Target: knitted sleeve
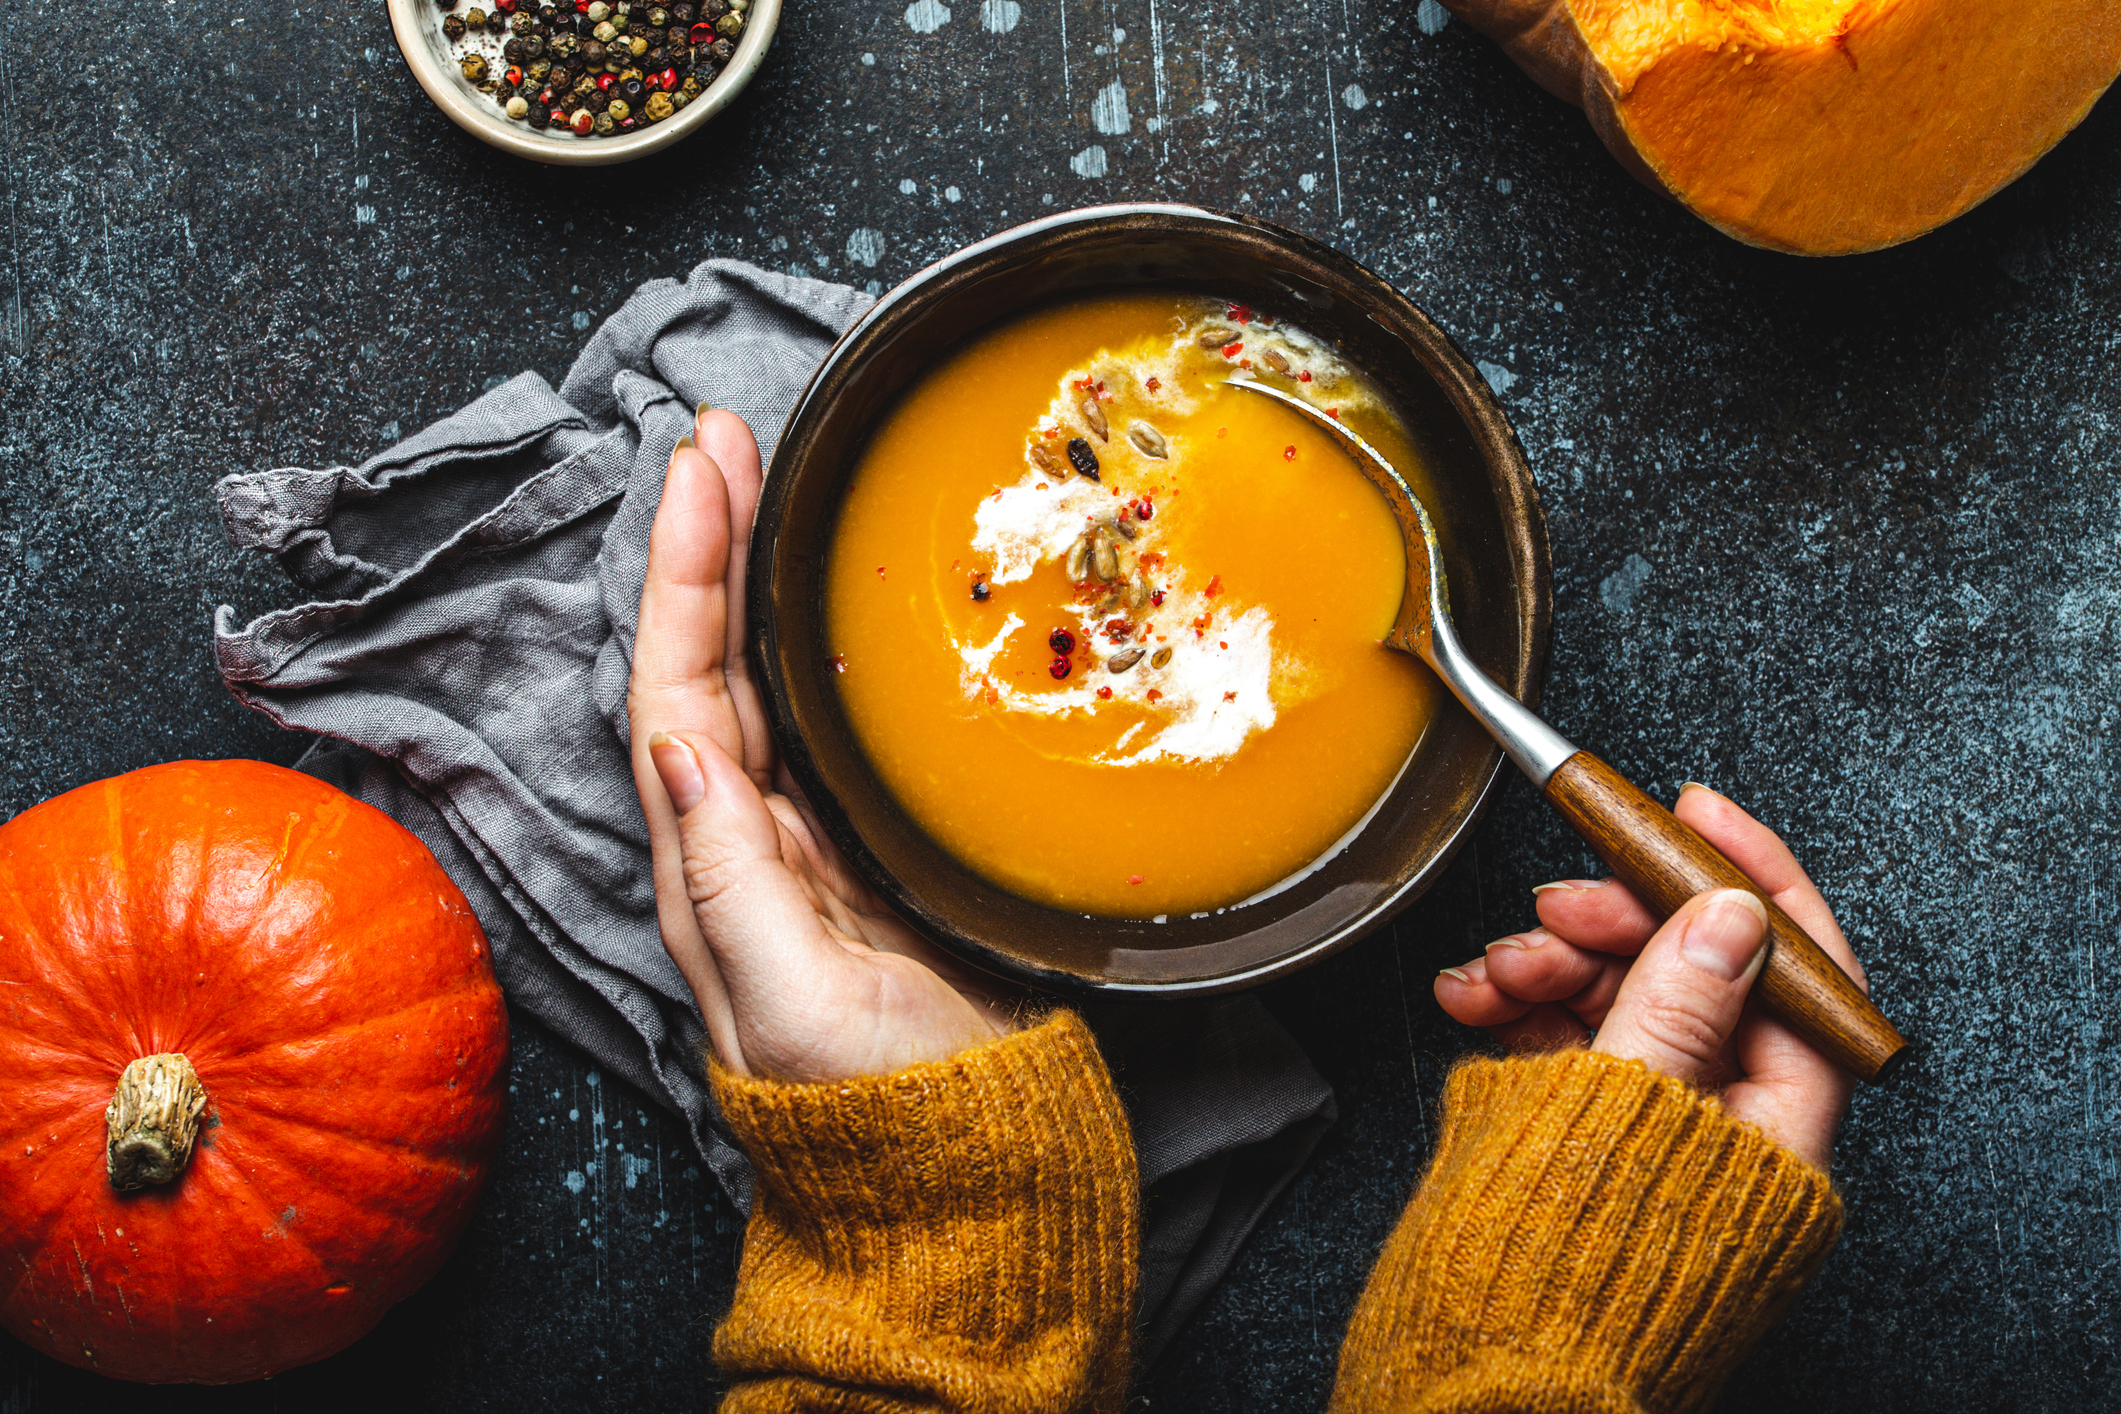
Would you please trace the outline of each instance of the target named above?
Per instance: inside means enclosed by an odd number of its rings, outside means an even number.
[[[1060,1012],[1034,1028],[980,1046],[951,1060],[834,1084],[782,1084],[715,1071],[713,1085],[724,1116],[758,1173],[732,1309],[716,1335],[714,1356],[736,1385],[721,1408],[734,1414],[762,1411],[964,1411],[968,1414],[1052,1414],[1118,1410],[1128,1378],[1138,1240],[1138,1182],[1127,1120],[1091,1033],[1074,1013]]]
[[[1332,1407],[1339,1414],[1662,1414],[1705,1409],[1731,1371],[1823,1262],[1840,1232],[1841,1206],[1826,1176],[1725,1111],[1716,1099],[1636,1064],[1580,1050],[1540,1058],[1466,1063],[1447,1082],[1445,1127],[1429,1172],[1391,1237],[1350,1322]]]

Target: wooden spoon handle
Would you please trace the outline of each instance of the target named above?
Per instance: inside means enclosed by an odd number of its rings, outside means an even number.
[[[1770,953],[1754,989],[1770,1009],[1813,1045],[1863,1080],[1883,1080],[1909,1050],[1909,1043],[1837,963],[1754,883],[1695,832],[1599,758],[1580,750],[1554,772],[1544,793],[1598,855],[1660,918],[1668,917],[1694,895],[1717,888],[1743,888],[1763,899],[1769,919]]]

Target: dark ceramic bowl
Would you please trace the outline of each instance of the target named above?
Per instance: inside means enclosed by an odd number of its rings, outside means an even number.
[[[1064,913],[1012,895],[963,868],[910,820],[872,769],[846,719],[827,655],[824,614],[827,555],[843,490],[873,432],[897,399],[956,346],[995,323],[1059,299],[1140,287],[1204,294],[1251,304],[1328,341],[1383,388],[1423,453],[1447,543],[1447,568],[1456,626],[1473,657],[1522,700],[1537,704],[1552,610],[1548,544],[1533,481],[1514,433],[1483,380],[1436,326],[1398,291],[1353,261],[1300,235],[1247,218],[1184,206],[1124,205],[1059,214],[985,240],[921,272],[882,298],[833,348],[795,407],[763,483],[749,560],[749,622],[773,726],[790,767],[831,836],[864,878],[909,920],[954,953],[989,971],[1066,994],[1194,995],[1246,988],[1318,961],[1381,925],[1435,881],[1475,823],[1503,760],[1499,749],[1453,701],[1430,727],[1390,795],[1349,847],[1292,888],[1242,908],[1159,924]]]

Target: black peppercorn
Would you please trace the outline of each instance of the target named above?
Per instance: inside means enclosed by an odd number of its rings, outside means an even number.
[[[454,42],[462,39],[466,31],[466,25],[463,18],[455,14],[448,14],[442,21],[442,29],[445,37]]]
[[[594,114],[602,115],[610,104],[610,97],[607,92],[599,88],[592,87],[590,91],[582,96],[582,105]]]
[[[650,73],[657,73],[669,66],[669,58],[662,48],[652,48],[644,55],[641,62],[644,69]]]
[[[675,26],[689,26],[695,18],[696,12],[694,5],[682,1],[671,6],[669,12],[671,24]]]
[[[699,22],[711,24],[728,12],[727,0],[702,0],[698,13]]]
[[[535,129],[542,129],[548,126],[551,120],[551,110],[545,105],[534,103],[529,108],[528,119],[530,126]]]
[[[503,56],[511,63],[523,63],[526,57],[523,51],[524,41],[518,38],[509,38],[503,46]]]
[[[734,46],[728,39],[719,39],[707,47],[709,54],[717,67],[725,66],[733,56]]]
[[[591,70],[599,69],[605,64],[607,57],[606,45],[596,40],[590,39],[582,43],[579,51],[580,57],[585,67]]]
[[[488,15],[486,27],[490,34],[500,35],[506,30],[508,22],[508,16],[498,9]]]
[[[556,60],[566,60],[577,54],[581,47],[580,41],[570,34],[561,34],[552,39],[548,46],[548,52],[552,54]]]
[[[636,107],[645,99],[646,88],[641,78],[635,77],[623,80],[614,86],[613,92],[623,99],[632,107]]]
[[[690,46],[689,32],[686,27],[674,25],[668,28],[663,35],[663,47],[670,51],[675,51]]]

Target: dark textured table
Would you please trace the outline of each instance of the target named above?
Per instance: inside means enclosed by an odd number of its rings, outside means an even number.
[[[290,602],[274,567],[224,548],[208,492],[229,470],[358,459],[525,367],[552,377],[634,285],[717,253],[879,288],[965,243],[1050,208],[1148,196],[1192,200],[1276,219],[1352,252],[1424,303],[1501,391],[1539,474],[1554,546],[1557,618],[1548,705],[1557,724],[1666,797],[1688,776],[1729,789],[1788,835],[1839,909],[1886,1007],[1924,1050],[1899,1087],[1860,1095],[1839,1150],[1850,1228],[1827,1270],[1729,1389],[1727,1410],[2072,1409],[2110,1404],[2121,1275],[2117,1033],[2116,573],[2121,114],[2110,101],[2027,178],[1940,234],[1875,257],[1806,262],[1741,248],[1634,185],[1565,109],[1429,0],[1257,6],[1218,0],[927,0],[846,7],[791,0],[776,53],[736,107],[670,154],[582,174],[506,160],[448,126],[409,79],[376,0],[272,9],[171,0],[12,0],[0,9],[0,540],[6,812],[89,780],[186,754],[292,760],[304,745],[237,709],[210,668],[210,611]],[[729,1295],[741,1226],[666,1118],[518,1016],[506,1151],[478,1218],[445,1273],[343,1356],[258,1387],[155,1396],[162,1409],[700,1408],[716,1387],[704,1343]],[[1446,879],[1384,935],[1264,994],[1339,1090],[1343,1119],[1185,1338],[1141,1386],[1151,1410],[1320,1409],[1347,1311],[1432,1142],[1440,1078],[1470,1042],[1431,1003],[1432,974],[1530,919],[1530,885],[1589,868],[1585,850],[1514,780]],[[130,1410],[141,1396],[0,1341],[0,1411]]]

